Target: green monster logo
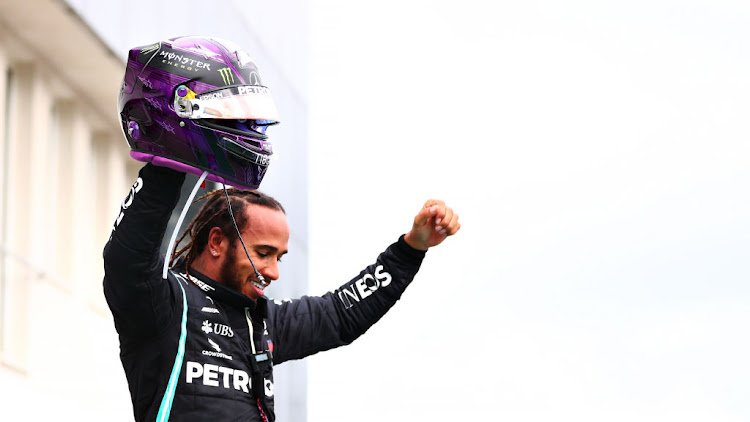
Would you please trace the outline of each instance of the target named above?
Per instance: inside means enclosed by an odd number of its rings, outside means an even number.
[[[235,82],[234,77],[234,75],[230,68],[226,67],[218,70],[220,74],[225,85],[229,85],[234,83]]]

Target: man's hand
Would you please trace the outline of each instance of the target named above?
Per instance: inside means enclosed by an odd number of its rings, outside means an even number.
[[[453,212],[452,208],[445,205],[444,201],[431,199],[427,201],[415,218],[412,229],[405,236],[405,241],[412,247],[416,249],[425,251],[430,247],[438,245],[449,236],[455,234],[460,228],[460,224],[458,221],[458,215]]]

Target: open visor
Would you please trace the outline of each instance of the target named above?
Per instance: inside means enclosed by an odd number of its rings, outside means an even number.
[[[279,123],[279,116],[269,88],[257,85],[234,86],[207,92],[198,95],[183,85],[177,88],[174,104],[176,113],[182,118],[197,119],[244,119],[262,121],[266,124]]]

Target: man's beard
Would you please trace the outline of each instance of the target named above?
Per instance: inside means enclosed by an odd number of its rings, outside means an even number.
[[[228,287],[242,294],[242,287],[245,280],[240,279],[237,263],[236,253],[236,249],[234,245],[230,245],[230,250],[226,251],[228,252],[220,270],[220,281]]]

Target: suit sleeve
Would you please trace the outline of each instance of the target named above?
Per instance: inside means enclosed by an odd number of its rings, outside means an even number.
[[[384,315],[399,299],[418,271],[426,252],[410,248],[401,235],[397,242],[391,245],[379,255],[375,263],[369,266],[348,282],[337,289],[319,297],[304,297],[295,300],[269,303],[269,316],[274,344],[273,355],[276,364],[289,360],[300,359],[318,352],[349,344],[363,334]]]
[[[171,319],[173,311],[172,302],[174,298],[169,283],[161,278],[163,259],[159,250],[171,214],[179,199],[180,191],[185,175],[170,169],[147,164],[140,170],[138,178],[123,203],[109,240],[104,249],[104,293],[115,320],[115,326],[120,334],[143,336],[153,335]]]

